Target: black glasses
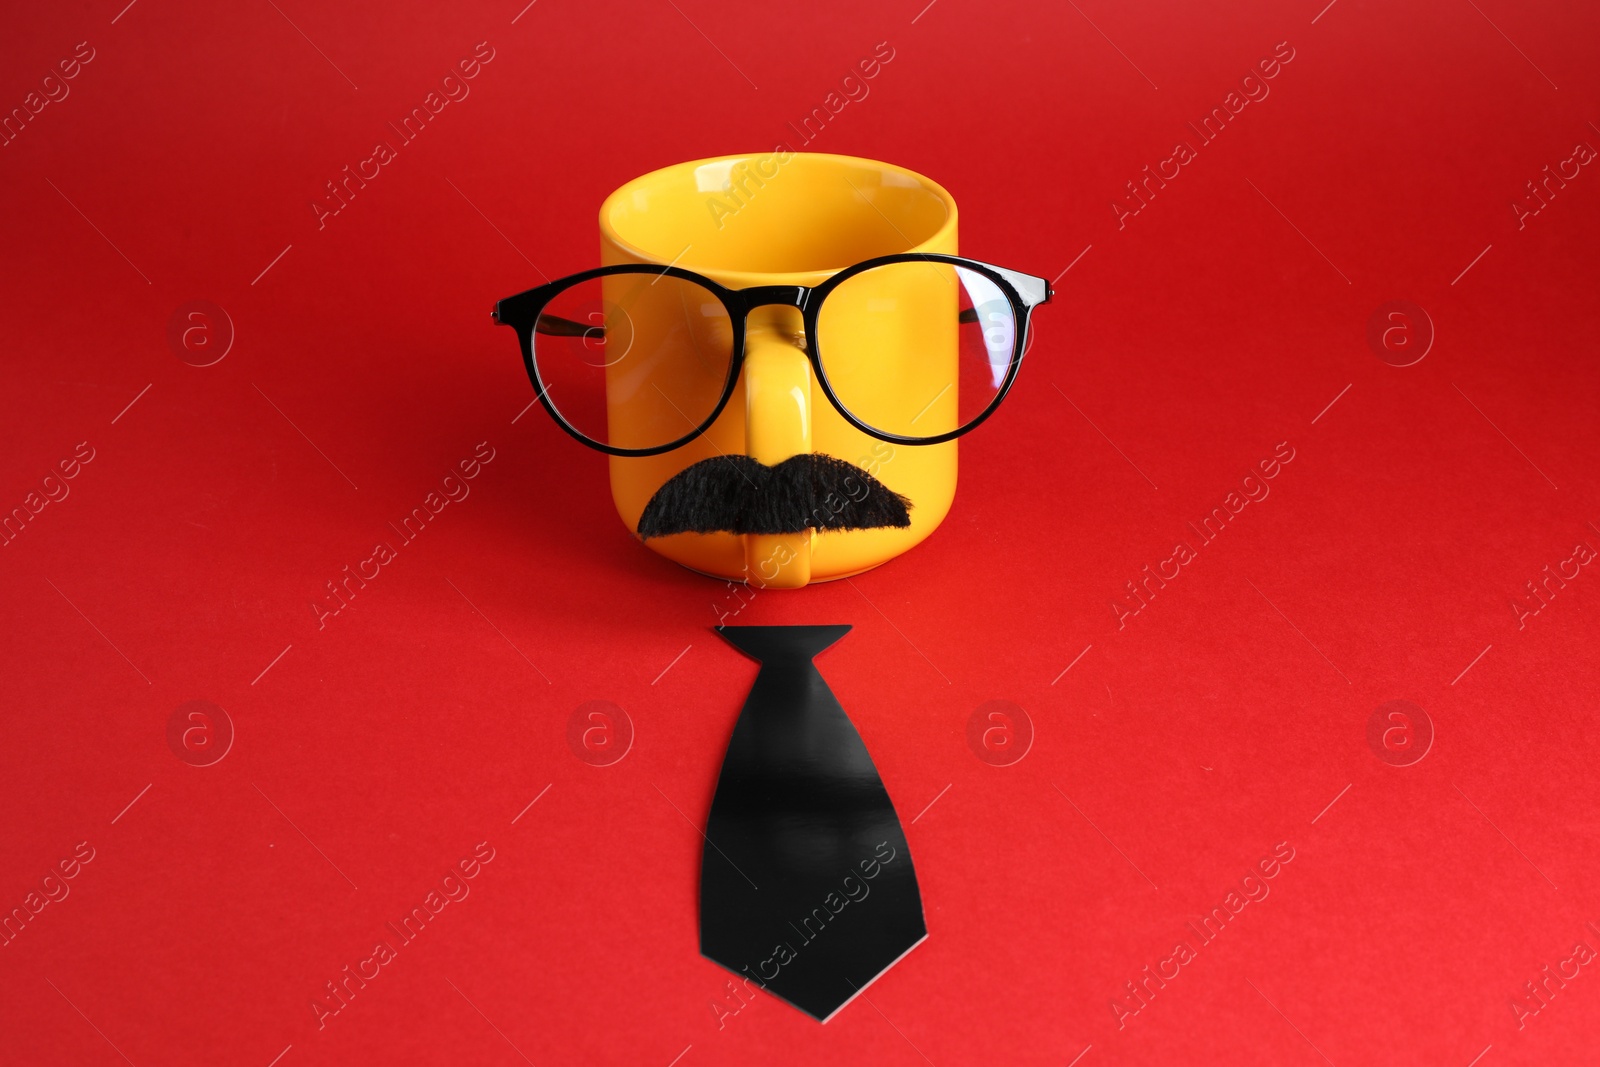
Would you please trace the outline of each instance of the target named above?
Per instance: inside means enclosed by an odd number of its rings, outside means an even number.
[[[1016,378],[1027,343],[1030,313],[1053,296],[1048,280],[964,258],[932,253],[907,253],[869,259],[839,272],[818,286],[776,285],[733,290],[687,269],[640,264],[603,267],[556,280],[496,302],[493,321],[515,327],[536,397],[564,430],[591,447],[616,456],[651,456],[678,448],[709,428],[727,406],[745,361],[747,332],[804,348],[822,393],[847,422],[873,437],[896,444],[925,445],[951,440],[981,424],[998,407]],[[751,311],[770,307],[799,309],[804,335],[786,334],[777,315],[750,326]]]

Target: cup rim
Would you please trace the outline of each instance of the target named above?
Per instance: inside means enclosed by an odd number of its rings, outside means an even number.
[[[741,153],[695,159],[665,166],[638,176],[621,185],[606,197],[599,210],[599,227],[604,239],[618,249],[645,263],[665,264],[660,256],[645,250],[621,236],[611,221],[614,210],[624,198],[646,183],[658,183],[665,177],[715,164],[735,164],[772,156],[788,149],[780,146],[769,152]],[[954,198],[944,186],[923,174],[898,165],[868,158],[833,153],[790,152],[791,157],[862,165],[910,179],[935,195],[945,207],[947,217],[927,238],[902,252],[955,251],[951,240],[957,228],[958,209]],[[849,262],[831,266],[801,271],[768,272],[712,267],[686,267],[716,278],[734,288],[770,284],[794,284],[813,285],[853,265]]]

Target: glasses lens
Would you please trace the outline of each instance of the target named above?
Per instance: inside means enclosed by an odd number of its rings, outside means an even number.
[[[534,356],[547,396],[562,418],[587,438],[609,446],[633,449],[658,447],[686,437],[706,421],[723,395],[732,361],[733,329],[727,310],[715,294],[699,284],[650,270],[607,275],[571,285],[549,301],[534,326]]]
[[[913,438],[930,438],[966,428],[988,411],[1003,387],[1017,353],[1018,322],[1009,300],[999,284],[983,273],[967,267],[924,261],[885,264],[851,276],[830,293],[818,311],[817,348],[827,381],[841,404],[862,422],[882,432]]]

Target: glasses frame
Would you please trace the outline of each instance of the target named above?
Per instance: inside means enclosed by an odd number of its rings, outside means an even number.
[[[935,253],[900,253],[870,259],[841,270],[818,286],[772,285],[732,289],[698,273],[671,265],[621,264],[592,269],[555,280],[496,302],[491,316],[494,322],[517,330],[527,373],[540,403],[562,429],[587,446],[612,456],[639,457],[658,455],[679,448],[706,432],[719,418],[735,390],[744,362],[747,315],[754,309],[772,305],[799,309],[804,325],[805,350],[814,375],[830,405],[853,427],[883,442],[913,446],[938,444],[957,438],[982,424],[999,406],[1015,382],[1027,345],[1032,309],[1053,299],[1053,290],[1048,280],[967,258]],[[565,419],[549,396],[549,388],[538,372],[534,334],[539,317],[551,300],[571,286],[605,276],[637,273],[677,278],[702,286],[722,301],[733,328],[731,360],[720,400],[701,424],[675,441],[647,448],[622,448],[590,438]],[[953,431],[926,437],[906,436],[879,430],[856,417],[835,393],[827,377],[819,347],[817,325],[821,309],[828,295],[850,278],[877,267],[918,261],[967,268],[991,280],[1007,298],[1017,325],[1005,378],[990,403],[977,417]]]

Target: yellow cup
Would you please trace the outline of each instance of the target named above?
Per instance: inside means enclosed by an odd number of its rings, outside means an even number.
[[[721,157],[678,164],[636,178],[608,196],[600,211],[602,264],[670,264],[694,271],[733,289],[775,285],[817,286],[845,267],[879,256],[909,252],[957,254],[957,207],[949,193],[932,180],[897,166],[855,157],[778,151],[769,154]],[[700,460],[741,453],[770,466],[802,453],[824,453],[857,465],[911,502],[910,526],[768,535],[678,533],[645,541],[652,550],[698,572],[765,587],[788,588],[854,575],[883,563],[925,539],[946,516],[956,491],[957,441],[915,446],[888,443],[856,429],[837,413],[813,378],[798,308],[764,307],[751,311],[745,338],[745,360],[732,399],[705,433],[671,452],[647,457],[610,457],[610,479],[614,504],[631,531],[654,493],[674,475]],[[949,268],[917,263],[870,273],[871,284],[846,283],[826,301],[817,330],[827,338],[823,361],[837,396],[848,383],[853,413],[878,427],[878,416],[903,424],[931,396],[928,426],[953,421],[958,340],[954,277]],[[874,324],[871,306],[880,297],[927,308],[888,332]],[[628,403],[620,389],[607,396],[607,418],[614,427],[629,422]],[[927,271],[947,274],[949,285],[928,285]],[[648,302],[629,311],[635,321],[652,313]]]

